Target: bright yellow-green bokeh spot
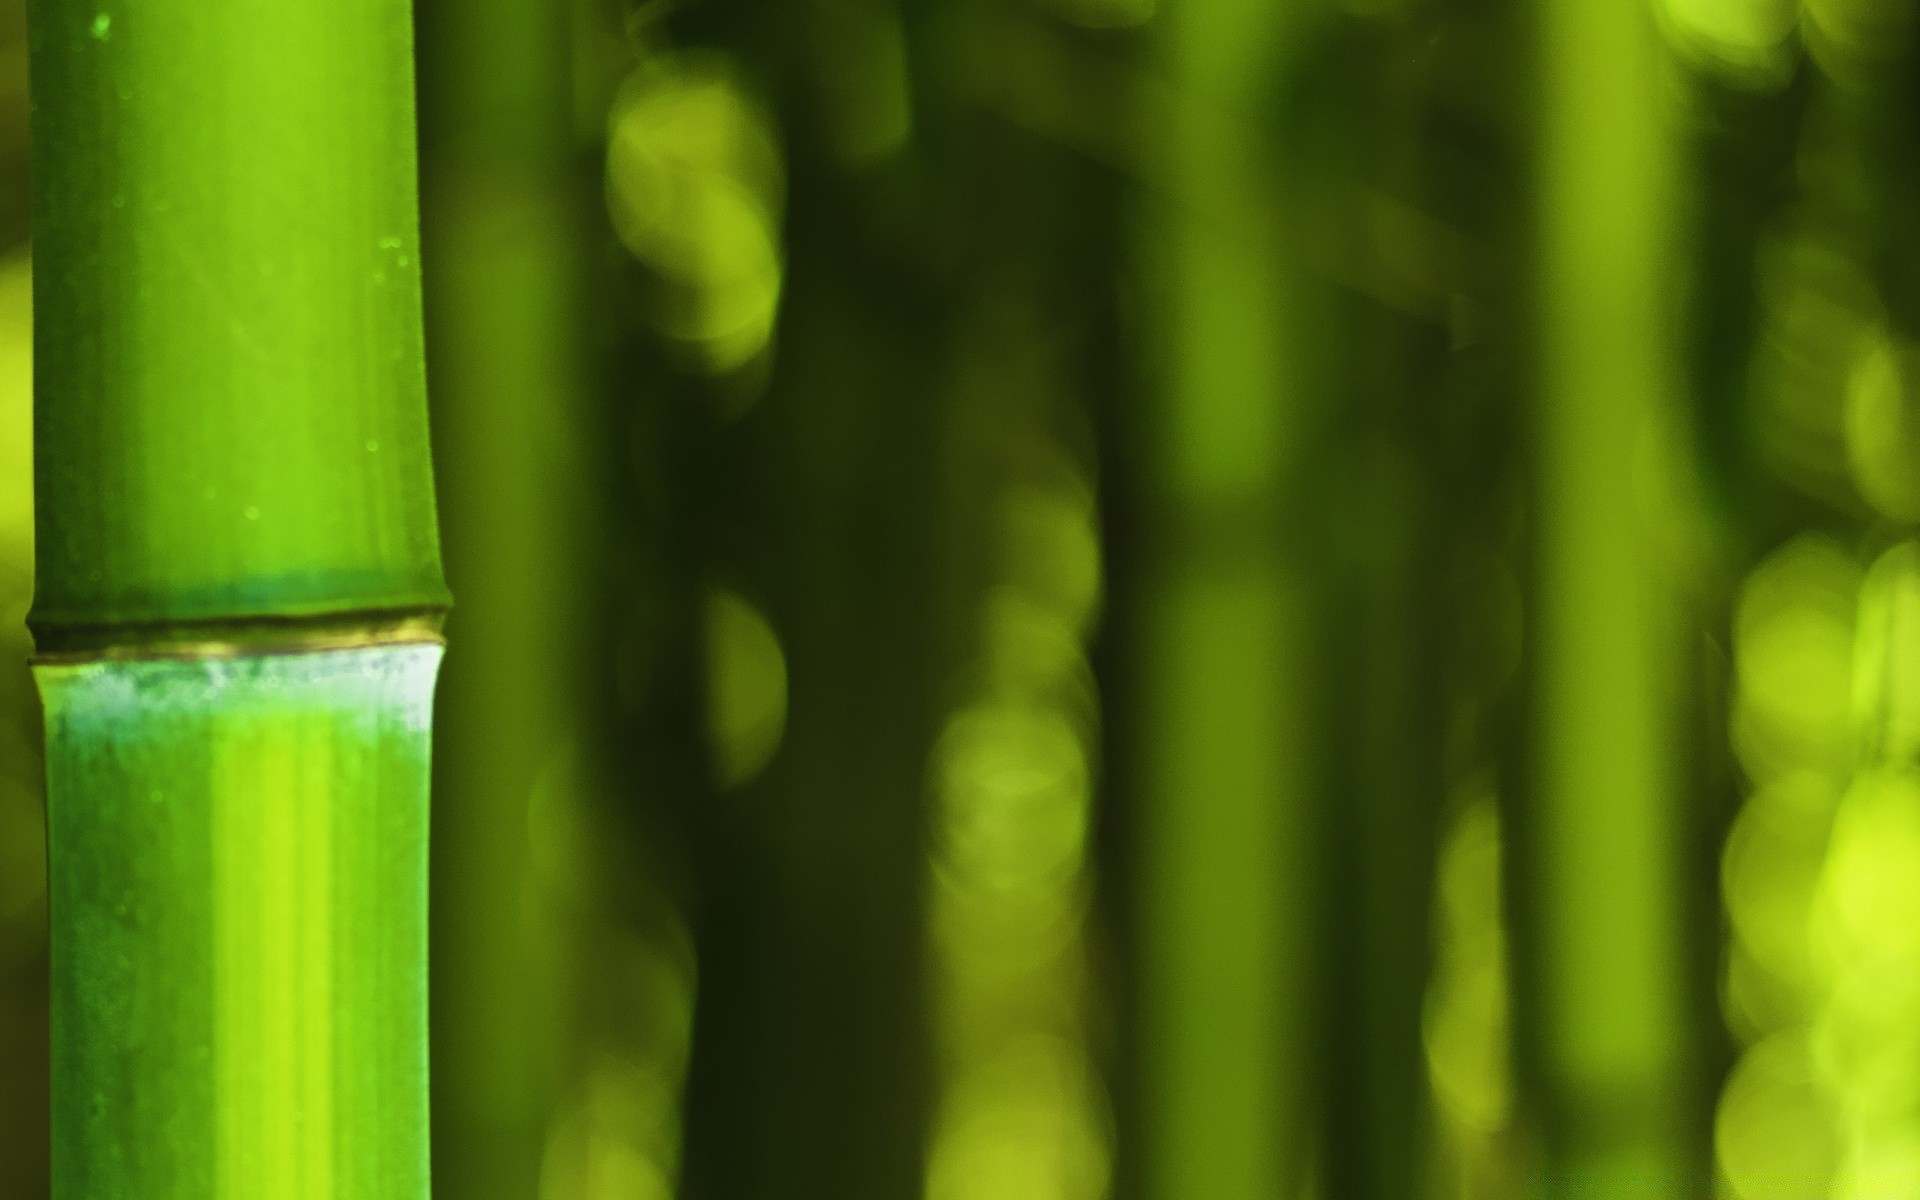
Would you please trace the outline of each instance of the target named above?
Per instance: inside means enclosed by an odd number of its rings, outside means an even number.
[[[598,1003],[619,1017],[596,1030],[567,1094],[553,1109],[542,1163],[539,1200],[669,1200],[676,1195],[682,1137],[681,1096],[690,1046],[694,984],[692,951],[686,928],[675,922],[650,937],[602,932],[581,964]]]
[[[1658,0],[1657,9],[1664,27],[1680,53],[1748,87],[1771,88],[1785,83],[1791,70],[1794,47],[1792,40],[1798,14],[1795,0]]]
[[[10,962],[17,945],[40,942],[44,938],[45,828],[42,803],[33,779],[35,755],[29,675],[24,664],[31,648],[23,622],[31,599],[33,546],[31,424],[32,380],[31,269],[24,253],[0,259],[0,969]]]
[[[1912,762],[1920,752],[1920,547],[1905,542],[1885,552],[1873,566],[1862,589],[1854,682],[1854,708],[1863,749],[1875,762]]]
[[[1012,691],[1034,693],[1065,688],[1080,695],[1090,708],[1092,681],[1088,675],[1082,644],[1074,623],[1062,617],[1057,608],[1039,601],[1026,589],[1004,585],[991,589],[981,609],[983,650],[990,680]]]
[[[1781,1033],[1759,1042],[1743,1054],[1722,1092],[1715,1125],[1716,1158],[1722,1176],[1739,1200],[1822,1200],[1829,1195],[1828,1186],[1841,1151],[1827,1099],[1816,1076],[1803,1038]]]
[[[1720,996],[1723,1016],[1737,1044],[1748,1045],[1773,1032],[1805,1023],[1817,999],[1803,987],[1788,983],[1759,963],[1744,943],[1736,938],[1726,949]]]
[[[1733,737],[1738,758],[1754,778],[1764,780],[1790,770],[1806,768],[1842,771],[1852,762],[1852,672],[1857,594],[1862,572],[1854,557],[1831,540],[1808,534],[1781,547],[1751,573],[1741,591],[1734,621],[1734,650],[1737,684]]]
[[[929,921],[938,985],[933,995],[942,1070],[925,1178],[928,1197],[1065,1200],[1103,1195],[1108,1156],[1099,1089],[1084,1061],[1087,972],[1084,920],[1090,884],[1084,865],[1091,793],[1089,749],[1098,735],[1094,686],[1082,646],[1099,596],[1099,550],[1084,473],[1037,440],[1027,446],[1053,467],[1001,486],[990,529],[989,578],[979,609],[979,655],[972,695],[949,716],[930,761],[935,820]]]
[[[1092,502],[1080,480],[1073,480],[1074,486],[1044,487],[1025,485],[1010,488],[1002,503],[1003,573],[1009,582],[1026,590],[1037,602],[1046,606],[1079,635],[1097,614],[1101,590],[1101,554]]]
[[[1805,987],[1812,979],[1808,925],[1823,866],[1829,826],[1838,797],[1829,778],[1813,772],[1795,772],[1781,777],[1757,791],[1747,802],[1729,834],[1722,858],[1723,893],[1734,934],[1756,964],[1790,986]]]
[[[722,788],[743,784],[764,769],[782,741],[787,709],[787,676],[785,659],[778,638],[767,621],[754,607],[732,592],[717,590],[709,594],[706,607],[708,730],[715,777]]]
[[[1089,779],[1084,746],[1074,726],[1054,709],[1020,703],[988,702],[959,711],[951,718],[937,748],[935,767],[940,793],[942,864],[955,883],[1005,891],[1061,886],[1079,868],[1088,820]]]
[[[1902,1138],[1911,1138],[1920,1109],[1920,871],[1920,781],[1908,772],[1882,771],[1864,776],[1849,792],[1836,817],[1827,867],[1815,909],[1814,942],[1823,975],[1825,1001],[1814,1027],[1815,1060],[1851,1136],[1854,1151],[1845,1174],[1878,1173],[1853,1161],[1861,1154],[1882,1155]]]
[[[1920,1200],[1920,1140],[1910,1128],[1899,1133],[1872,1138],[1845,1155],[1830,1200]]]
[[[940,862],[932,874],[929,905],[931,944],[938,960],[940,985],[935,1000],[941,1015],[942,1040],[955,1064],[992,1054],[1010,1037],[1038,1022],[1053,1027],[1074,1022],[1083,981],[1081,942],[1089,888],[1084,877],[1060,879],[1056,886],[997,892],[960,876]]]
[[[558,1113],[549,1134],[542,1171],[539,1200],[672,1200],[675,1193],[674,1179],[677,1167],[678,1109],[677,1085],[654,1062],[606,1054],[588,1068],[578,1099]]]
[[[1911,381],[1912,347],[1879,326],[1861,335],[1846,389],[1846,443],[1855,483],[1862,496],[1884,514],[1903,523],[1920,519],[1920,426],[1916,425]]]
[[[1506,1125],[1512,1103],[1508,1060],[1508,982],[1501,896],[1501,832],[1492,795],[1482,793],[1461,814],[1442,846],[1438,872],[1438,959],[1426,1001],[1423,1030],[1429,1076],[1443,1121],[1481,1134],[1495,1131]]]
[[[655,62],[642,67],[624,84],[612,110],[607,153],[607,196],[614,228],[627,248],[653,271],[661,287],[651,317],[663,334],[688,345],[707,368],[717,372],[740,367],[766,348],[773,329],[782,283],[779,225],[784,193],[782,157],[767,117],[720,60],[690,59]]]
[[[1089,488],[1078,470],[1070,470],[1046,485],[1026,481],[1006,487],[998,507],[996,574],[1001,581],[988,590],[981,612],[982,645],[987,673],[994,685],[1016,695],[1049,696],[1090,719],[1095,707],[1082,644],[1098,613],[1102,586],[1101,554]]]
[[[925,1200],[1100,1200],[1105,1195],[1108,1170],[1107,1138],[1087,1069],[1077,1047],[1043,1036],[1022,1039],[967,1072],[947,1094],[933,1130]]]
[[[1906,771],[1884,771],[1863,776],[1848,792],[1835,818],[1828,857],[1816,904],[1815,948],[1838,1005],[1865,1020],[1909,1027],[1920,1021],[1920,779]]]

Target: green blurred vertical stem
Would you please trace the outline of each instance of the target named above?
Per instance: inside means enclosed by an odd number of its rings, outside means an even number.
[[[1143,416],[1154,451],[1145,498],[1153,519],[1140,531],[1135,602],[1140,676],[1138,960],[1142,1195],[1154,1200],[1260,1200],[1297,1193],[1306,1168],[1305,1011],[1307,821],[1306,717],[1297,700],[1312,654],[1303,636],[1305,593],[1280,523],[1289,459],[1299,439],[1284,350],[1293,327],[1272,159],[1259,137],[1290,20],[1273,5],[1231,1],[1169,8],[1163,53],[1178,90],[1166,178],[1174,185],[1146,231],[1146,261],[1167,297],[1163,403]]]
[[[1534,613],[1531,624],[1535,720],[1532,757],[1531,861],[1534,998],[1534,1072],[1545,1092],[1550,1194],[1687,1195],[1684,1104],[1686,1069],[1680,822],[1684,649],[1678,581],[1659,553],[1672,516],[1662,504],[1659,472],[1678,385],[1666,303],[1671,154],[1660,46],[1648,7],[1609,0],[1543,0],[1538,27],[1542,86],[1538,253],[1540,369],[1534,457],[1537,511]]]
[[[530,878],[532,825],[564,820],[568,760],[581,732],[577,642],[589,530],[585,495],[595,480],[581,452],[579,208],[571,150],[567,5],[551,0],[462,0],[420,6],[428,355],[435,382],[432,410],[448,574],[462,601],[449,620],[452,645],[436,702],[434,960],[435,1174],[440,1193],[455,1200],[536,1195],[563,1017],[566,930],[549,900],[553,882]],[[536,814],[536,788],[548,796]]]

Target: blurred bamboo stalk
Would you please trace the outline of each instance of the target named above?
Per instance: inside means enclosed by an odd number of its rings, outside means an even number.
[[[1120,580],[1135,664],[1131,719],[1140,736],[1120,771],[1133,776],[1136,936],[1138,1191],[1149,1200],[1260,1200],[1299,1193],[1312,1170],[1311,1008],[1316,912],[1310,877],[1318,833],[1313,801],[1315,716],[1303,702],[1318,666],[1308,633],[1313,608],[1292,501],[1309,422],[1296,355],[1302,333],[1274,148],[1264,135],[1298,16],[1270,4],[1226,2],[1168,7],[1160,33],[1175,95],[1167,175],[1175,186],[1149,209],[1141,250],[1155,293],[1164,297],[1164,376],[1148,385],[1155,404],[1135,417],[1132,444],[1145,458],[1129,578]]]
[[[1533,451],[1535,521],[1531,637],[1532,744],[1520,853],[1528,862],[1520,905],[1529,912],[1522,956],[1533,982],[1526,1051],[1540,1096],[1549,1194],[1695,1194],[1704,1187],[1705,1146],[1686,971],[1688,775],[1684,767],[1691,668],[1681,577],[1669,558],[1678,518],[1670,488],[1681,383],[1671,307],[1677,296],[1669,270],[1676,159],[1662,49],[1648,8],[1599,0],[1544,0],[1537,25],[1541,100],[1536,262],[1539,307],[1539,375]]]
[[[584,248],[587,191],[573,143],[570,5],[557,0],[422,4],[422,94],[428,354],[448,576],[462,600],[448,621],[454,644],[439,688],[434,783],[433,1026],[436,1190],[457,1200],[528,1200],[540,1192],[543,1153],[570,1026],[572,944],[583,935],[586,866],[568,840],[581,815],[588,718],[586,649],[594,599],[610,569],[598,548],[600,461],[590,453]]]
[[[684,1192],[713,1200],[771,1194],[885,1199],[915,1193],[922,1179],[926,1068],[922,950],[923,817],[934,686],[928,671],[937,316],[917,291],[912,248],[878,244],[892,164],[845,161],[897,149],[901,128],[834,129],[832,90],[864,87],[867,77],[818,69],[869,47],[833,41],[839,6],[745,4],[721,9],[643,7],[627,26],[637,61],[616,96],[607,156],[609,212],[630,259],[624,308],[633,580],[623,671],[631,669],[623,719],[647,761],[635,814],[672,832],[686,873],[675,881],[699,966],[685,1093]],[[883,44],[900,36],[883,4],[848,19],[878,23]],[[904,90],[897,63],[885,82]]]
[[[48,0],[30,8],[34,137],[37,590],[30,618],[47,721],[52,984],[54,1196],[242,1197],[427,1196],[426,852],[429,707],[444,609],[423,398],[409,9],[405,3],[218,2],[187,9],[112,10]]]
[[[794,212],[776,364],[758,409],[707,442],[718,460],[741,464],[730,476],[757,481],[745,496],[708,495],[708,526],[756,531],[709,541],[709,578],[746,581],[746,594],[761,600],[786,664],[785,732],[767,769],[694,817],[702,892],[696,928],[702,972],[688,1091],[688,1185],[717,1200],[777,1193],[873,1200],[913,1194],[921,1184],[927,1080],[922,953],[926,769],[933,733],[930,619],[935,407],[929,315],[878,266],[860,223],[840,207],[851,190],[837,163],[797,160],[789,203]]]

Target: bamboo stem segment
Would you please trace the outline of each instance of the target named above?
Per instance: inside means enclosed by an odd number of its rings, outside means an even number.
[[[1531,845],[1537,1004],[1534,1068],[1546,1101],[1548,1176],[1570,1194],[1685,1193],[1689,1049],[1685,1042],[1680,831],[1685,790],[1676,725],[1684,692],[1681,581],[1660,553],[1661,523],[1675,518],[1645,487],[1650,452],[1663,447],[1679,382],[1663,296],[1672,150],[1655,23],[1641,6],[1581,0],[1545,0],[1539,10],[1542,85],[1538,268],[1541,284],[1539,408],[1535,421],[1536,599],[1530,619],[1538,713],[1533,734]]]
[[[424,0],[420,5],[424,232],[436,480],[448,574],[462,600],[448,627],[456,646],[439,685],[436,730],[432,946],[435,1182],[440,1200],[520,1200],[538,1195],[569,1048],[574,1044],[574,909],[537,886],[540,801],[589,728],[584,646],[596,628],[591,581],[601,561],[594,496],[599,464],[589,451],[588,282],[576,218],[589,211],[569,120],[573,101],[569,7],[546,0]]]
[[[47,719],[53,946],[53,1161],[56,1196],[288,1200],[427,1196],[426,928],[427,724],[440,646],[421,644],[218,660],[147,660],[39,667]]]
[[[1170,339],[1165,407],[1145,414],[1156,459],[1149,487],[1159,521],[1143,534],[1138,578],[1142,718],[1152,733],[1136,764],[1140,815],[1142,1194],[1158,1200],[1247,1200],[1299,1192],[1313,1117],[1304,1069],[1310,1052],[1308,1014],[1294,999],[1308,990],[1313,952],[1307,874],[1314,820],[1307,754],[1312,721],[1283,685],[1312,670],[1301,559],[1277,529],[1305,426],[1290,349],[1300,327],[1283,245],[1277,240],[1272,156],[1222,131],[1258,128],[1297,24],[1282,6],[1223,2],[1168,11],[1167,66],[1181,88],[1175,176],[1186,184],[1146,233],[1149,258],[1164,263]]]
[[[42,652],[64,649],[74,630],[124,629],[120,643],[164,636],[180,624],[307,619],[445,607],[428,458],[421,326],[409,7],[403,0],[221,0],[175,5],[34,0],[30,12],[34,171],[37,589],[29,622]]]
[[[31,0],[34,165],[37,592],[30,615],[47,718],[53,1037],[53,1155],[55,1200],[425,1200],[427,1192],[426,843],[430,703],[444,606],[424,405],[410,27],[407,0],[206,0],[191,4]]]

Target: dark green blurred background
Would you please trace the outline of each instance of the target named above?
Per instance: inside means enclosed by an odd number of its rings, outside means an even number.
[[[433,968],[434,1184],[441,1200],[1503,1200],[1522,1197],[1920,1197],[1920,36],[1912,0],[418,0],[424,239],[436,464],[454,609],[436,724]],[[31,584],[26,76],[22,3],[0,3],[0,1195],[47,1194],[44,831],[25,615]]]

